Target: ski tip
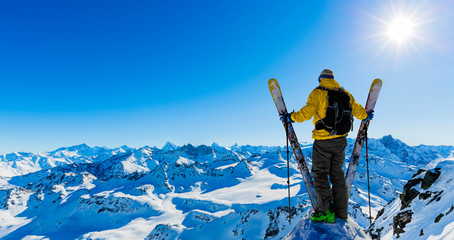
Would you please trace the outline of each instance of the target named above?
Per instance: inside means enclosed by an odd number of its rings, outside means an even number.
[[[270,89],[270,90],[275,88],[279,88],[280,90],[280,87],[276,79],[275,78],[271,78],[270,80],[269,78],[268,85]]]
[[[373,81],[372,85],[378,84],[382,85],[382,80],[378,78],[377,78]]]
[[[372,92],[374,88],[375,88],[379,87],[377,88],[381,89],[382,85],[383,84],[381,79],[377,78],[372,82],[370,90]]]

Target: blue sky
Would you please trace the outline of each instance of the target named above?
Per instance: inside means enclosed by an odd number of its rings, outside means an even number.
[[[336,79],[364,106],[370,84],[374,78],[381,78],[384,84],[369,135],[376,138],[391,134],[409,144],[454,145],[454,129],[451,125],[454,114],[451,109],[453,81],[451,74],[454,64],[454,1],[374,1],[356,0],[345,3],[338,1],[195,1],[154,1],[2,1],[0,9],[0,80],[2,90],[0,96],[0,154],[18,151],[42,152],[65,146],[80,144],[114,147],[125,145],[136,147],[147,145],[161,147],[167,140],[177,144],[210,144],[214,141],[227,147],[234,144],[269,145],[284,145],[285,136],[267,86],[268,78],[278,78],[288,108],[298,110],[304,105],[311,90],[317,86],[317,77],[324,68],[333,69]],[[402,16],[409,16],[414,24],[414,36],[399,44],[383,34],[392,20]],[[311,141],[312,120],[294,126],[300,141]],[[349,137],[356,137],[356,127]]]

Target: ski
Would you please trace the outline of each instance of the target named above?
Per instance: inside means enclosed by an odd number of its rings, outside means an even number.
[[[290,142],[297,163],[303,178],[312,206],[314,210],[317,208],[317,197],[315,189],[313,183],[313,179],[311,175],[304,157],[301,150],[298,140],[291,123],[288,123],[287,126],[288,139]],[[268,85],[272,96],[279,114],[287,113],[287,109],[282,95],[280,87],[276,79],[273,78],[268,81]]]
[[[370,120],[366,121],[363,120],[361,123],[356,140],[352,154],[351,158],[350,158],[348,167],[346,175],[347,195],[349,196],[356,171],[359,161],[360,155],[362,150],[363,144],[367,135],[366,134],[369,126]],[[373,111],[381,89],[382,85],[382,80],[376,78],[372,83],[367,100],[365,108],[366,112]]]

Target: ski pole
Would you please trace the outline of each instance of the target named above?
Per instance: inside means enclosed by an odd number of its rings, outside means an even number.
[[[288,128],[288,124],[286,121],[285,126],[286,134],[286,138],[287,156],[287,165],[288,181],[287,179],[288,187],[288,197],[289,207],[288,211],[289,217],[289,223],[291,226],[291,201],[290,196],[291,198],[290,189],[290,181],[289,174],[290,176],[289,155],[289,145]]]
[[[370,196],[370,191],[369,174],[369,166],[368,149],[368,142],[367,129],[365,133],[366,152],[366,157],[367,171],[367,175],[368,193],[369,209],[369,213],[370,225],[372,225],[371,205]]]

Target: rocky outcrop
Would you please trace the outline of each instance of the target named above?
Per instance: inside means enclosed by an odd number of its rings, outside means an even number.
[[[437,194],[438,193],[427,191],[422,193],[413,187],[420,185],[420,189],[426,190],[438,179],[441,173],[440,168],[436,168],[427,171],[422,169],[420,169],[416,175],[405,184],[402,194],[400,195],[401,205],[401,210],[407,208],[415,198],[419,196],[420,199],[426,199],[432,196],[433,193]],[[422,173],[425,173],[422,178]]]
[[[396,215],[393,219],[393,234],[398,236],[396,237],[399,238],[401,233],[405,233],[404,229],[407,223],[411,222],[411,221],[413,213],[412,210],[406,210],[408,211],[401,212]]]
[[[454,209],[452,202],[452,193],[454,189],[451,182],[454,178],[454,161],[450,159],[445,160],[439,160],[434,168],[428,169],[419,169],[408,182],[404,185],[403,190],[399,197],[391,202],[378,212],[375,222],[371,226],[368,230],[369,235],[374,239],[380,239],[386,235],[387,240],[389,237],[398,238],[411,239],[422,236],[444,236],[440,239],[452,239],[449,234],[440,234],[443,232],[451,232],[445,229],[453,219],[450,214]],[[406,228],[411,222],[411,231]],[[392,222],[391,226],[389,223],[390,219]]]

